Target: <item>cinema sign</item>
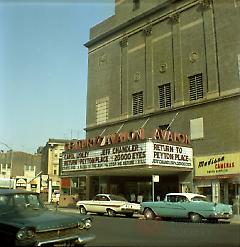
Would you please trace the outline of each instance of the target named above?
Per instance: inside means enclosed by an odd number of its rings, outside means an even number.
[[[109,145],[113,145],[121,143],[125,143],[131,141],[144,140],[146,139],[143,128],[139,129],[141,130],[131,132],[127,132],[115,133],[110,135],[104,136],[98,136],[96,137],[83,140],[74,140],[70,142],[65,144],[65,151],[72,150],[79,150],[88,148],[101,147]],[[152,134],[153,135],[149,137],[147,137],[156,140],[161,140],[169,142],[173,142],[185,144],[189,144],[189,139],[187,134],[183,134],[176,132],[169,131],[160,129],[155,129]]]
[[[139,166],[153,165],[157,166],[193,168],[193,157],[192,148],[185,145],[163,143],[158,140],[173,141],[186,144],[189,143],[187,136],[169,131],[163,131],[158,129],[154,131],[154,138],[150,139],[144,139],[143,130],[137,132],[125,134],[114,135],[103,137],[102,141],[95,145],[95,148],[87,148],[83,149],[81,145],[87,146],[88,144],[92,145],[94,142],[89,141],[83,142],[76,141],[76,142],[65,146],[66,151],[63,154],[62,158],[63,160],[62,171],[90,170],[94,169],[111,168],[116,167]],[[134,141],[141,140],[141,141],[129,143],[129,141]]]

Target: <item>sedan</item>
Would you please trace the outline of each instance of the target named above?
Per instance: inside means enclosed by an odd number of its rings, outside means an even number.
[[[200,222],[204,219],[214,222],[216,222],[220,219],[229,219],[232,215],[232,206],[230,205],[219,203],[209,202],[205,196],[199,194],[189,193],[168,193],[163,201],[153,202],[145,202],[141,203],[141,208],[140,210],[146,219],[154,219],[155,217],[178,218],[182,218],[189,219],[193,222]]]
[[[91,228],[92,224],[91,218],[86,216],[80,216],[76,217],[76,215],[56,211],[48,210],[44,205],[40,198],[38,193],[23,190],[5,189],[0,189],[0,232],[1,246],[23,246],[27,247],[34,246],[70,246],[83,245],[94,239],[94,235],[87,233],[87,230]]]
[[[118,195],[106,194],[98,194],[92,199],[94,200],[87,200],[79,201],[75,204],[79,209],[81,214],[85,214],[88,212],[97,213],[102,215],[106,213],[110,216],[114,216],[117,214],[122,214],[127,216],[128,217],[132,217],[134,213],[138,213],[140,209],[140,205],[135,203],[130,203],[123,197]]]

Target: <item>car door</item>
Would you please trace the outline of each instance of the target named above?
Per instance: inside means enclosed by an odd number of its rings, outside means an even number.
[[[103,195],[99,197],[98,211],[99,213],[103,213],[107,212],[107,208],[109,207],[110,200],[108,196],[104,195]]]
[[[178,218],[181,217],[185,217],[186,213],[186,207],[185,203],[187,203],[187,199],[185,196],[173,195],[168,195],[164,203],[164,205],[161,209],[162,214],[161,215],[161,216]]]
[[[96,213],[99,212],[99,208],[100,200],[101,196],[100,195],[96,195],[93,199],[92,201],[87,201],[87,203],[86,208],[88,212],[92,212]]]

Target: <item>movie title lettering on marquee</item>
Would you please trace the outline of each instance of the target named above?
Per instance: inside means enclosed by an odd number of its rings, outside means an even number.
[[[152,164],[158,164],[163,166],[167,166],[184,167],[193,168],[193,155],[192,148],[165,144],[160,143],[156,143],[152,142],[154,143],[150,143],[150,145],[153,145],[153,157]]]
[[[62,171],[82,170],[86,170],[108,168],[117,167],[153,165],[160,166],[183,167],[188,168],[192,168],[193,165],[192,160],[192,148],[159,143],[159,142],[152,140],[144,140],[146,141],[136,144],[117,146],[111,146],[97,149],[93,150],[83,151],[77,151],[73,153],[64,152],[62,159],[63,160]]]
[[[92,150],[85,152],[78,152],[69,154],[67,153],[63,154],[63,163],[62,170],[81,170],[101,168],[105,168],[118,167],[142,164],[146,162],[146,146],[143,142],[139,144],[135,144],[116,147],[107,148]]]

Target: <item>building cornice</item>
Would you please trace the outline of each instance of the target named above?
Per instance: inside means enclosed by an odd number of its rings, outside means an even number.
[[[159,5],[137,16],[131,19],[126,22],[121,24],[106,32],[100,35],[84,44],[87,48],[89,48],[97,43],[110,36],[115,34],[121,30],[128,27],[145,18],[159,11],[160,10],[165,8],[171,4],[175,3],[173,2],[177,2],[180,0],[168,0],[170,1],[166,1]]]

